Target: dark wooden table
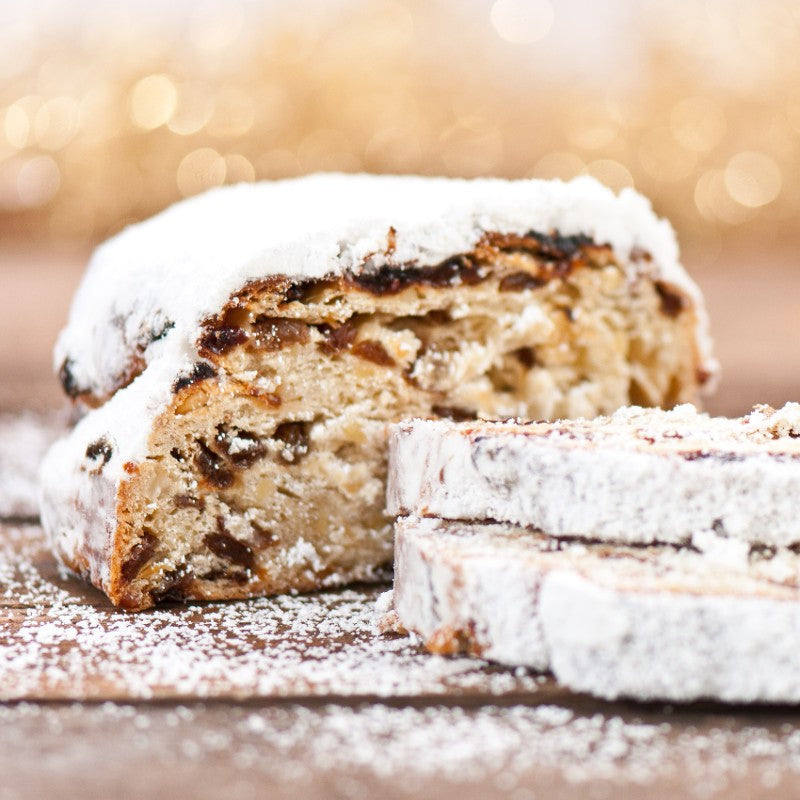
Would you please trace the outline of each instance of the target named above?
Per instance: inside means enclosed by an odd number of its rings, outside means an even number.
[[[112,609],[101,594],[58,572],[32,511],[18,510],[0,523],[0,800],[54,795],[65,798],[167,796],[243,798],[491,797],[532,798],[787,797],[800,796],[800,710],[789,708],[608,704],[564,691],[546,677],[469,660],[428,657],[407,640],[375,634],[371,607],[381,587],[361,587],[294,598],[236,603],[167,607],[135,616]],[[800,396],[800,348],[795,347],[800,321],[800,277],[788,252],[755,259],[743,254],[697,276],[707,295],[726,378],[708,407],[719,413],[740,413],[756,402],[779,404]],[[13,442],[20,411],[55,409],[61,398],[49,372],[49,353],[86,254],[6,249],[0,256],[0,272],[8,301],[0,325],[0,411],[12,412],[0,420],[0,469],[3,442]]]

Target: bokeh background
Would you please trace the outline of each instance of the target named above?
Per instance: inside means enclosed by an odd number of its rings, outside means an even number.
[[[795,184],[800,165],[800,3],[781,0],[605,0],[308,0],[302,3],[273,0],[125,0],[103,4],[88,0],[0,0],[0,282],[5,307],[0,317],[0,407],[53,406],[60,396],[50,373],[49,352],[91,247],[126,225],[211,186],[327,170],[561,178],[589,172],[615,189],[634,185],[676,226],[687,266],[707,293],[725,378],[709,409],[736,413],[761,400],[777,404],[800,396],[800,281],[795,253],[800,237],[800,195]]]

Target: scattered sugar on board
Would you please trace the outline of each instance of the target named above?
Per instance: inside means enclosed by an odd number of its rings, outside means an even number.
[[[360,797],[379,780],[393,785],[392,797],[412,796],[433,779],[467,786],[488,783],[507,796],[526,799],[525,786],[550,778],[577,789],[585,785],[670,786],[682,796],[706,798],[721,794],[744,778],[771,789],[800,773],[800,734],[787,725],[771,730],[755,724],[726,725],[701,717],[696,727],[600,713],[585,715],[560,706],[400,707],[379,704],[302,706],[297,704],[264,707],[187,705],[178,707],[115,705],[53,707],[25,703],[0,707],[0,768],[52,774],[88,775],[95,771],[99,758],[110,765],[121,757],[134,777],[138,766],[168,777],[179,764],[189,768],[213,765],[212,774],[228,781],[234,774],[239,788],[291,783],[298,791],[323,775],[328,782],[349,781],[337,787],[336,796]],[[588,796],[620,796],[589,791]]]
[[[42,459],[50,444],[66,430],[66,413],[35,414],[31,411],[20,414],[0,414],[0,518],[36,518],[38,514],[37,487],[37,473]]]
[[[386,585],[231,603],[164,607],[136,615],[112,609],[104,598],[75,579],[60,577],[46,552],[40,527],[31,525],[0,528],[0,700],[40,698],[69,699],[206,697],[369,696],[389,697],[474,692],[497,695],[537,689],[536,675],[494,667],[473,659],[430,657],[406,639],[376,635],[374,601]]]

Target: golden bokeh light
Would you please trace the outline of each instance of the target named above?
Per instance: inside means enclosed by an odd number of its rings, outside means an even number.
[[[797,237],[800,197],[790,190],[800,165],[800,15],[790,0],[698,4],[684,0],[647,6],[610,49],[636,56],[609,74],[578,63],[590,39],[575,47],[565,5],[545,0],[487,0],[468,9],[454,0],[372,0],[368,3],[318,4],[300,14],[288,7],[204,0],[188,9],[180,26],[158,25],[138,12],[109,7],[104,15],[86,13],[79,36],[62,40],[29,26],[0,55],[0,235],[100,238],[181,198],[224,183],[286,177],[316,170],[559,178],[590,174],[617,190],[634,185],[673,221],[681,237],[718,251],[721,236]]]
[[[59,189],[60,181],[60,173],[58,165],[51,156],[42,155],[30,159],[21,164],[16,177],[16,186],[18,202],[20,206],[24,208],[40,206],[51,200]]]
[[[714,101],[707,97],[690,97],[682,100],[673,107],[670,113],[670,129],[677,142],[685,148],[698,153],[704,153],[712,150],[720,141],[725,134],[726,122],[723,111]]]
[[[35,139],[38,145],[45,150],[56,151],[61,149],[67,145],[76,133],[79,120],[79,110],[78,103],[70,96],[56,96],[46,102],[38,109],[34,118],[33,131]]]
[[[229,183],[252,182],[255,180],[255,170],[251,162],[245,157],[239,154],[229,154],[224,157],[225,169],[225,182]]]
[[[173,82],[166,74],[153,74],[139,80],[132,89],[130,103],[131,117],[136,126],[145,130],[151,130],[166,124],[172,116],[176,108],[178,97],[176,88]]]
[[[639,163],[648,175],[658,181],[668,183],[681,181],[693,173],[696,162],[696,155],[690,150],[682,146],[674,137],[669,127],[665,126],[659,126],[646,130],[641,138],[638,150]]]
[[[27,98],[23,98],[9,106],[5,113],[4,120],[4,128],[5,138],[13,148],[21,149],[26,147],[31,136],[32,130],[31,120],[28,112],[26,106],[31,104],[25,102]]]
[[[584,173],[585,164],[581,158],[572,152],[558,151],[548,153],[538,160],[529,176],[546,179],[552,179],[556,178],[565,179],[572,178]]]
[[[493,26],[499,37],[508,42],[518,44],[529,44],[539,41],[549,33],[553,25],[554,19],[554,10],[552,4],[546,0],[495,0],[491,8],[490,17]]]
[[[633,177],[628,169],[620,162],[612,159],[598,159],[588,164],[585,169],[585,173],[591,175],[615,191],[634,186],[634,182]]]
[[[746,151],[739,153],[730,159],[724,171],[724,181],[727,191],[734,200],[743,206],[750,208],[756,208],[767,204],[775,200],[781,189],[781,174],[778,166],[773,159],[764,153],[753,151]]]
[[[199,132],[207,125],[214,112],[214,100],[213,93],[208,85],[197,81],[182,83],[177,93],[176,107],[166,124],[170,131],[181,136],[190,136]]]
[[[183,197],[190,196],[211,188],[222,185],[225,181],[227,171],[226,160],[215,150],[204,146],[189,153],[181,160],[177,170],[177,187]]]

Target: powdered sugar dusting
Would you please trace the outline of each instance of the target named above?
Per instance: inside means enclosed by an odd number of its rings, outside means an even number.
[[[328,175],[220,188],[175,205],[168,210],[115,236],[97,250],[71,309],[69,324],[60,337],[55,354],[57,370],[68,359],[72,378],[80,387],[103,395],[114,391],[132,353],[139,353],[148,364],[158,357],[171,359],[174,377],[192,352],[198,324],[205,315],[218,311],[227,298],[250,280],[283,273],[296,278],[316,278],[349,270],[373,269],[388,264],[430,266],[456,254],[470,251],[486,232],[524,233],[530,230],[590,235],[597,243],[611,244],[622,264],[629,264],[632,279],[643,274],[675,284],[694,298],[698,320],[698,338],[704,369],[714,372],[703,302],[698,289],[678,263],[678,248],[670,224],[655,217],[647,201],[631,189],[616,195],[587,176],[569,182],[532,180],[507,181],[495,179],[461,180],[407,176]],[[641,248],[653,257],[648,266],[635,265],[631,254]]]
[[[497,520],[536,528],[555,536],[574,536],[641,545],[653,542],[686,543],[699,533],[707,532],[753,544],[783,547],[800,542],[800,526],[795,499],[800,481],[800,405],[791,402],[779,411],[760,405],[750,415],[736,419],[709,416],[686,404],[669,411],[628,407],[611,416],[546,423],[484,422],[455,424],[447,421],[413,420],[393,426],[389,444],[390,462],[387,503],[391,513],[409,513],[453,519]]]
[[[66,426],[65,414],[60,413],[40,414],[27,412],[20,414],[0,414],[0,518],[34,518],[38,516],[37,477],[39,466],[46,451],[56,438],[64,433]]]
[[[219,697],[378,696],[383,697],[480,692],[494,694],[536,690],[537,677],[493,667],[468,659],[431,658],[404,639],[375,635],[373,602],[384,586],[233,603],[168,607],[134,615],[112,609],[97,592],[86,592],[78,581],[59,579],[51,560],[44,554],[41,529],[33,526],[3,530],[0,562],[0,699],[50,698],[69,699]]]
[[[668,722],[653,713],[638,717],[613,712],[585,714],[555,705],[463,708],[324,705],[312,708],[294,705],[261,708],[221,706],[139,707],[106,703],[95,707],[60,707],[25,704],[0,708],[0,770],[15,779],[62,780],[67,776],[92,776],[92,787],[116,785],[120,763],[127,766],[126,788],[133,792],[157,771],[162,788],[189,769],[209,795],[242,798],[261,796],[268,785],[271,797],[395,797],[444,796],[442,789],[461,787],[460,797],[506,796],[518,800],[541,797],[687,796],[706,800],[738,788],[737,798],[784,788],[778,796],[792,796],[800,769],[800,737],[791,724],[763,724],[695,714]],[[39,743],[33,760],[31,742]]]

